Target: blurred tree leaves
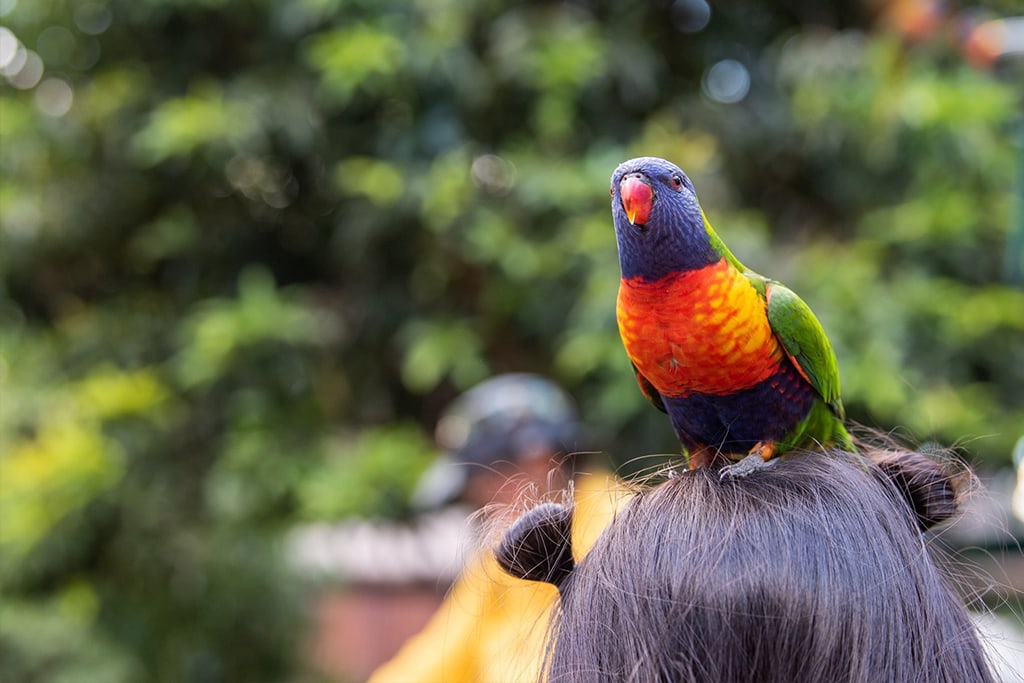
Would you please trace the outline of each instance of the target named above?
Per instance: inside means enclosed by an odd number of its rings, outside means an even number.
[[[115,644],[92,628],[91,620],[67,611],[64,607],[44,608],[28,603],[5,601],[0,607],[0,641],[4,646],[4,667],[0,674],[0,681],[6,683],[127,683],[141,679],[139,666]]]
[[[395,511],[407,508],[414,484],[436,456],[435,447],[419,427],[408,423],[366,430],[354,438],[342,439],[330,445],[325,456],[325,466],[316,477],[304,481],[301,496],[303,503],[302,515],[311,519],[336,519],[355,516],[366,517],[382,517],[393,515]]]
[[[307,52],[307,59],[312,68],[321,73],[323,93],[327,97],[343,106],[361,86],[372,92],[377,82],[380,87],[386,87],[388,79],[396,75],[404,62],[405,50],[403,42],[396,36],[386,31],[366,25],[349,26],[321,33],[310,41]]]
[[[1020,112],[1019,66],[980,71],[966,64],[950,29],[906,39],[875,3],[716,4],[707,17],[700,3],[544,3],[334,0],[232,2],[228,0],[12,0],[0,3],[0,22],[15,40],[4,58],[0,102],[0,646],[9,680],[216,681],[293,679],[300,614],[277,547],[283,529],[301,518],[408,514],[408,493],[433,454],[430,431],[447,400],[490,373],[526,369],[551,374],[571,389],[604,445],[620,462],[677,448],[668,426],[638,393],[613,326],[618,269],[605,192],[611,169],[628,156],[651,154],[674,159],[692,175],[711,221],[741,261],[796,288],[818,313],[838,350],[847,412],[858,422],[963,446],[978,463],[1006,464],[1024,413],[1024,293],[1002,280],[1015,158],[1010,129]],[[724,60],[747,84],[723,98],[707,74]],[[40,74],[11,64],[43,64]],[[981,11],[1006,11],[994,0]]]
[[[207,384],[224,376],[236,360],[235,355],[251,346],[277,343],[298,345],[329,342],[331,315],[327,312],[318,313],[309,307],[286,300],[276,286],[270,273],[262,267],[250,267],[240,274],[237,298],[224,300],[207,299],[181,322],[181,352],[176,360],[176,368],[181,384],[186,387]]]
[[[152,165],[173,156],[186,155],[199,148],[215,146],[230,149],[243,148],[257,130],[258,112],[246,103],[235,99],[225,99],[217,82],[201,82],[193,86],[193,92],[183,97],[167,100],[154,110],[145,126],[134,136],[132,142],[137,159],[144,166]]]
[[[365,197],[378,206],[385,207],[396,202],[405,191],[403,175],[396,165],[368,157],[353,157],[341,161],[335,166],[334,175],[336,184],[341,191],[347,194]]]

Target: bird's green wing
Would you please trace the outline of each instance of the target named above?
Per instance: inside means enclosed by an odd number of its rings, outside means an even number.
[[[640,373],[635,364],[633,364],[633,369],[641,391],[651,404],[661,411],[667,414],[667,409],[661,396],[658,391],[645,376]]]
[[[807,304],[792,291],[780,283],[769,280],[764,284],[769,324],[791,360],[824,400],[842,420],[845,416],[840,396],[840,388],[838,366],[836,356],[822,326]]]

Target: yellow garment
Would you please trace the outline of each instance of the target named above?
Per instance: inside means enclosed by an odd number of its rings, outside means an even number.
[[[558,590],[551,584],[516,579],[504,573],[489,550],[468,565],[437,612],[423,630],[405,644],[400,652],[371,676],[369,683],[532,683],[538,681],[546,647],[549,618]],[[574,498],[576,507],[573,524],[573,551],[578,562],[588,551],[611,520],[626,491],[608,472],[577,476]]]

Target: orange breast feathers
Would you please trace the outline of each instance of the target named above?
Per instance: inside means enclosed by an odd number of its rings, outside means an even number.
[[[724,260],[699,270],[676,274],[649,283],[637,278],[621,280],[617,303],[617,317],[620,334],[628,355],[639,371],[665,396],[682,397],[695,393],[728,394],[750,387],[770,377],[779,367],[783,352],[768,323],[765,303],[745,277]]]

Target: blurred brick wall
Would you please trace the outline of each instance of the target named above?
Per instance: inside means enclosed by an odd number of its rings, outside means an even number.
[[[420,585],[398,586],[349,585],[341,589],[326,593],[318,600],[314,608],[314,628],[308,654],[314,667],[328,676],[329,680],[345,683],[355,683],[365,681],[374,669],[394,655],[405,641],[423,627],[439,606],[445,594],[445,590],[436,586]]]

